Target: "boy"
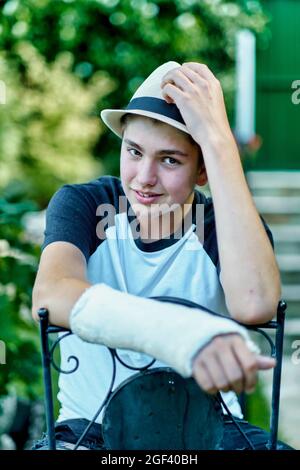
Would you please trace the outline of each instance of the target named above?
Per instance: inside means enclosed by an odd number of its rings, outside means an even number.
[[[106,125],[122,139],[120,167],[121,178],[103,177],[86,184],[65,186],[55,194],[48,207],[45,240],[39,268],[33,292],[33,317],[37,320],[37,310],[43,306],[49,309],[51,323],[72,329],[74,334],[61,342],[62,369],[67,369],[67,359],[73,353],[79,358],[80,366],[74,374],[60,375],[58,396],[61,406],[56,432],[65,446],[77,441],[77,425],[84,420],[89,421],[106,395],[112,371],[108,347],[121,349],[117,352],[124,361],[139,368],[149,362],[149,356],[158,359],[154,366],[171,366],[184,377],[192,376],[203,390],[211,394],[221,391],[232,413],[238,418],[242,418],[235,392],[254,390],[257,370],[274,367],[274,360],[255,353],[244,328],[228,319],[216,318],[198,310],[157,302],[146,297],[165,295],[185,298],[246,324],[263,323],[274,317],[280,296],[280,277],[270,240],[272,236],[259,217],[246,183],[236,145],[228,122],[220,83],[204,64],[168,62],[157,68],[138,89],[125,110],[105,110],[100,114]],[[246,447],[228,426],[223,445],[224,449]],[[258,449],[265,446],[267,434],[248,425]],[[118,364],[116,386],[134,373]],[[195,190],[195,184],[203,185],[209,180],[212,200]],[[101,421],[101,414],[94,426],[93,440]]]

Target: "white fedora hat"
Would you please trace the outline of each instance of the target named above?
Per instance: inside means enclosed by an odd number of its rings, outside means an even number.
[[[156,68],[145,80],[136,91],[125,109],[103,109],[100,114],[103,121],[116,135],[122,138],[122,132],[120,118],[127,113],[144,116],[156,119],[179,129],[189,134],[180,112],[176,105],[167,103],[162,94],[161,83],[164,76],[168,71],[181,66],[178,62],[170,61]]]

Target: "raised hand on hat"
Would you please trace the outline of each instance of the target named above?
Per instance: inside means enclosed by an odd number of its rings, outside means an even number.
[[[214,205],[220,266],[220,282],[223,288],[227,307],[232,317],[241,322],[253,324],[267,322],[275,315],[281,292],[280,276],[273,249],[248,187],[237,146],[228,121],[221,84],[205,64],[190,62],[170,70],[163,76],[161,85],[162,95],[168,103],[176,104],[192,137],[201,146],[210,189]]]
[[[208,139],[214,139],[221,138],[222,140],[233,137],[228,120],[224,100],[221,84],[208,67],[204,64],[189,62],[171,70],[163,77],[161,85],[162,89],[162,93],[167,103],[174,103],[179,109],[187,127],[194,140],[202,147]]]

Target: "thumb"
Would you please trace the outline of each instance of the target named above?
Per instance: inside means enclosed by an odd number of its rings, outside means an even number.
[[[267,370],[275,367],[276,365],[276,360],[273,358],[272,357],[259,355],[258,357],[257,355],[257,365],[259,370]]]

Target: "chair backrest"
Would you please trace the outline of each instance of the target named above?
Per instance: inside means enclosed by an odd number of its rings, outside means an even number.
[[[222,408],[215,398],[203,392],[193,379],[184,379],[170,368],[161,367],[140,372],[132,376],[119,385],[110,397],[104,411],[102,430],[105,448],[111,450],[129,449],[134,450],[191,450],[195,449],[204,450],[217,450],[221,448],[223,436]]]
[[[105,446],[110,449],[218,449],[222,438],[222,429],[220,416],[221,408],[217,400],[203,392],[193,379],[184,379],[170,368],[162,368],[148,369],[154,364],[155,359],[142,368],[133,368],[120,359],[115,349],[108,348],[112,358],[113,368],[111,384],[104,400],[100,405],[93,418],[76,444],[75,449],[79,446],[90,427],[104,409],[102,428]],[[61,373],[73,373],[79,366],[79,360],[74,356],[75,368],[64,372],[55,362],[53,357],[56,346],[65,338],[73,333],[69,330],[49,324],[49,312],[44,307],[38,311],[40,322],[40,330],[45,398],[45,411],[49,449],[53,450],[57,447],[55,441],[54,412],[51,374],[51,366]],[[271,347],[271,356],[276,357],[276,367],[274,368],[271,412],[270,437],[267,448],[272,449],[277,448],[281,374],[283,346],[284,324],[286,305],[285,301],[279,301],[276,320],[264,324],[253,326],[243,325],[262,334]],[[117,360],[130,369],[135,369],[138,373],[128,379],[113,391]],[[188,300],[165,296],[152,299],[186,305],[187,307],[205,308]],[[50,345],[49,335],[59,332],[63,334]],[[120,427],[112,425],[122,415],[122,427],[126,432],[121,432]],[[266,331],[266,329],[275,329],[275,343]],[[129,404],[134,403],[134,413],[128,411]],[[208,419],[211,426],[198,425]],[[208,411],[207,415],[203,416],[203,409]],[[210,429],[215,429],[215,433],[210,433]],[[206,402],[204,407],[197,405]],[[151,430],[145,433],[144,429]],[[206,430],[203,434],[203,426]]]

